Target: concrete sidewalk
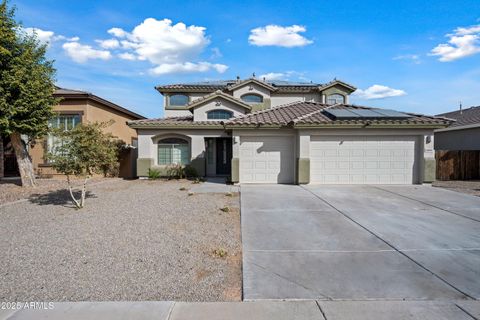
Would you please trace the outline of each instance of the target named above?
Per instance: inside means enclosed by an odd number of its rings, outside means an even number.
[[[273,319],[280,320],[293,319],[302,320],[306,319],[329,320],[365,319],[386,320],[414,319],[431,320],[464,320],[480,319],[480,301],[464,300],[460,301],[316,301],[275,301],[198,303],[178,302],[64,302],[54,303],[53,310],[0,310],[0,320],[66,320],[70,319],[87,320],[93,319],[104,320],[114,319],[171,320],[218,320],[229,319],[233,320],[256,319]]]

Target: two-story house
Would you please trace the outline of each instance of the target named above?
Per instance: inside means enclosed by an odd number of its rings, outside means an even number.
[[[425,137],[432,135],[434,129],[447,127],[451,120],[442,118],[353,105],[349,104],[349,95],[357,89],[343,81],[335,80],[326,84],[260,80],[254,78],[238,80],[165,85],[155,87],[164,97],[164,118],[130,121],[129,125],[138,131],[138,147],[137,174],[141,177],[147,176],[150,168],[161,170],[172,164],[193,165],[201,176],[229,176],[233,182],[248,183],[285,183],[410,184],[423,182],[425,174]]]

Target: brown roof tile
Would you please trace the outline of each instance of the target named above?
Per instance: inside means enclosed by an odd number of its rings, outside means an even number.
[[[144,128],[153,127],[172,127],[179,126],[177,127],[188,126],[196,126],[200,127],[209,126],[221,126],[220,121],[193,121],[193,116],[181,116],[177,117],[172,117],[162,118],[150,119],[131,121],[128,122],[129,125],[135,127],[146,127]]]
[[[480,106],[475,107],[471,107],[466,109],[449,112],[437,115],[438,116],[444,117],[456,120],[450,127],[457,127],[461,126],[470,125],[480,124]]]

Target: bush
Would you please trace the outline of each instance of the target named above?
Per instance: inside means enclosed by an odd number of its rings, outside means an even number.
[[[184,174],[186,178],[198,178],[198,173],[196,169],[192,166],[190,165],[186,165],[184,169]]]
[[[180,179],[184,177],[184,169],[182,165],[178,164],[174,164],[166,167],[166,174],[169,179]]]
[[[160,179],[161,175],[160,171],[156,169],[149,169],[148,172],[148,178],[153,180]]]

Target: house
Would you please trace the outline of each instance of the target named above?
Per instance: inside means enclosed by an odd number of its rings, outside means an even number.
[[[137,134],[135,130],[127,126],[127,121],[144,119],[144,117],[109,101],[90,93],[82,91],[66,89],[57,87],[54,93],[55,97],[61,99],[58,105],[54,107],[54,111],[58,114],[50,121],[50,125],[57,128],[60,127],[68,129],[79,123],[96,122],[107,122],[113,120],[113,124],[104,130],[111,133],[126,144],[132,146],[137,146]],[[53,136],[49,136],[39,141],[33,146],[28,146],[35,172],[38,176],[50,176],[58,174],[52,168],[44,156],[46,152],[53,144],[55,140]],[[0,161],[3,154],[4,173],[0,177],[5,176],[13,176],[18,175],[18,170],[16,162],[15,154],[12,148],[8,137],[3,137],[3,143],[2,145],[4,152],[0,152]],[[126,149],[121,155],[119,176],[129,178],[136,176],[135,169],[136,149]]]
[[[402,184],[423,183],[425,175],[425,137],[433,135],[433,130],[446,127],[451,123],[449,119],[353,105],[349,104],[349,96],[356,88],[337,79],[326,84],[259,80],[254,78],[243,80],[238,79],[231,81],[205,82],[159,86],[155,87],[164,97],[165,118],[129,121],[130,127],[137,129],[139,142],[138,147],[137,174],[141,177],[147,176],[150,168],[161,170],[174,163],[193,165],[201,176],[228,176],[233,182],[246,183],[289,183]]]
[[[437,129],[434,134],[434,146],[437,156],[437,174],[441,180],[455,180],[480,179],[480,106],[463,109],[458,110],[437,115],[455,120],[453,124],[447,128]]]

